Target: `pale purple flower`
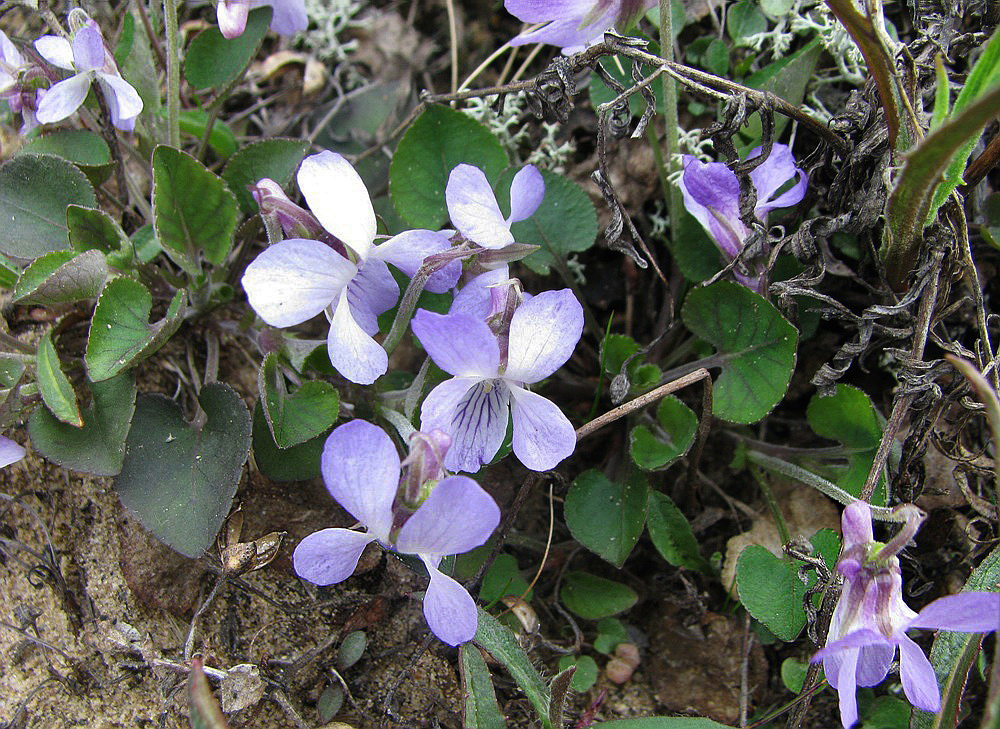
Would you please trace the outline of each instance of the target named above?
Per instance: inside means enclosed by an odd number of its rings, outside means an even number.
[[[335,584],[351,576],[365,547],[374,540],[399,553],[419,556],[431,579],[422,602],[424,614],[430,629],[444,642],[455,646],[475,636],[478,620],[475,602],[463,586],[437,569],[443,557],[466,552],[485,543],[499,523],[500,512],[494,500],[473,480],[465,476],[447,476],[437,482],[415,512],[409,514],[400,506],[398,498],[401,464],[395,446],[383,430],[363,420],[354,420],[335,429],[327,439],[321,459],[323,479],[333,498],[366,528],[365,532],[330,527],[309,535],[298,544],[293,553],[294,568],[301,577],[319,585]],[[430,440],[441,445],[440,437],[434,437]]]
[[[292,35],[307,29],[308,19],[305,7],[305,0],[218,0],[217,11],[217,19],[221,33],[225,38],[230,39],[240,36],[245,31],[249,10],[262,6],[271,6],[273,10],[270,28],[280,35]]]
[[[143,108],[143,102],[134,88],[121,77],[111,52],[107,49],[99,26],[80,9],[74,9],[69,18],[73,28],[72,43],[64,38],[48,35],[40,37],[34,44],[40,55],[54,66],[75,72],[74,76],[54,84],[40,100],[36,111],[37,120],[44,124],[57,122],[70,116],[84,103],[92,82],[96,81],[106,98],[114,127],[124,131],[133,131],[137,117]]]
[[[400,291],[385,262],[389,262],[412,278],[426,257],[451,248],[448,233],[412,229],[375,246],[376,220],[370,197],[360,176],[343,156],[327,151],[305,158],[297,176],[298,184],[317,222],[330,236],[328,241],[292,238],[271,245],[248,266],[241,280],[251,306],[266,323],[277,328],[297,325],[325,311],[330,321],[328,351],[332,365],[346,378],[358,384],[370,384],[387,371],[388,354],[372,337],[378,333],[377,317],[395,305]],[[461,272],[461,263],[455,260],[430,277],[425,288],[441,294],[455,285]],[[280,198],[271,191],[271,201],[280,202]]]
[[[569,289],[544,292],[524,302],[511,313],[492,308],[486,312],[491,318],[500,317],[500,332],[494,330],[481,315],[481,307],[441,315],[418,309],[410,327],[435,363],[453,377],[434,388],[421,406],[421,429],[439,429],[451,435],[452,443],[444,462],[449,469],[475,472],[495,456],[503,442],[509,418],[513,420],[513,452],[524,465],[533,470],[549,470],[572,453],[576,443],[574,427],[556,405],[525,387],[551,375],[570,357],[583,331],[583,309]]]
[[[460,164],[451,170],[445,191],[446,203],[452,223],[465,238],[487,249],[500,249],[516,243],[509,226],[531,216],[541,204],[545,190],[544,181],[539,171],[532,165],[525,165],[513,178],[510,191],[511,214],[506,218],[502,215],[494,193],[485,174],[480,168],[466,164]]]
[[[814,655],[813,661],[822,660],[827,680],[838,692],[842,725],[848,729],[858,720],[856,688],[878,685],[886,676],[898,649],[900,657],[899,670],[904,692],[911,705],[934,713],[940,709],[940,693],[934,670],[921,648],[905,634],[911,628],[968,632],[986,632],[1000,629],[1000,593],[966,592],[939,598],[916,614],[902,600],[902,579],[897,555],[917,530],[924,515],[914,506],[905,506],[906,524],[890,542],[882,544],[874,540],[870,506],[858,500],[845,508],[842,521],[844,544],[836,569],[846,578],[843,590],[832,617],[826,646]]]
[[[30,66],[10,40],[7,35],[0,31],[0,95],[10,92],[18,82],[20,75]]]
[[[656,5],[659,0],[505,0],[505,9],[525,23],[548,23],[540,29],[525,31],[510,41],[510,45],[515,46],[533,43],[544,43],[560,47],[565,54],[575,53],[603,40],[605,32],[615,27],[622,32],[638,19],[644,11]]]
[[[17,462],[24,458],[26,452],[24,448],[14,441],[4,436],[0,436],[0,469]]]
[[[20,133],[25,134],[39,125],[36,115],[37,106],[44,91],[33,88],[29,82],[45,74],[40,68],[25,59],[6,35],[0,30],[0,98],[6,100],[11,111],[22,115],[22,126]]]
[[[683,164],[684,168],[680,183],[685,207],[701,224],[713,239],[727,261],[732,261],[741,251],[750,231],[741,219],[739,206],[740,188],[736,174],[724,163],[703,163],[692,156],[685,154]],[[796,204],[804,197],[807,186],[806,176],[796,165],[789,146],[782,144],[774,144],[770,156],[749,174],[756,190],[757,200],[754,213],[763,224],[771,210]],[[761,288],[762,280],[759,274],[747,276],[736,271],[736,278],[745,285],[756,290]],[[776,196],[777,191],[792,178],[798,178],[791,188]],[[758,157],[762,148],[756,147],[750,153],[749,158]]]

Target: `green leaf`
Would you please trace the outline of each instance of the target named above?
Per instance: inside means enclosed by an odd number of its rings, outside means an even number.
[[[85,175],[73,164],[53,155],[23,154],[10,159],[0,169],[0,220],[5,221],[0,227],[0,252],[15,258],[33,259],[45,253],[64,250],[69,247],[67,234],[66,211],[68,205],[75,204],[87,207],[97,207],[97,202],[93,188]]]
[[[626,335],[616,334],[608,334],[602,342],[602,358],[606,375],[613,377],[619,373],[626,360],[638,350],[638,344],[633,338]],[[631,361],[636,363],[636,358]]]
[[[150,125],[158,118],[157,114],[161,106],[160,79],[149,38],[146,33],[141,30],[132,34],[130,45],[124,58],[118,59],[118,64],[123,78],[135,88],[143,102],[143,113],[139,119]],[[130,12],[125,14],[126,22],[134,28],[136,23],[135,12]]]
[[[945,67],[941,53],[938,53],[935,57],[935,79],[936,83],[935,92],[935,100],[930,127],[931,131],[942,124],[947,117],[950,111],[950,83],[947,71]]]
[[[299,445],[284,449],[278,447],[269,428],[260,401],[254,407],[252,437],[255,464],[271,480],[280,482],[307,480],[320,476],[321,455],[328,433],[325,433]]]
[[[178,291],[171,301],[163,318],[154,324],[148,323],[152,307],[152,299],[147,289],[139,282],[119,277],[107,284],[99,299],[92,319],[85,357],[89,378],[95,382],[107,379],[158,350],[183,323],[185,290]]]
[[[210,546],[229,511],[250,446],[250,415],[240,396],[227,385],[214,382],[203,387],[198,398],[203,414],[192,423],[186,422],[178,403],[162,395],[144,395],[138,398],[121,471],[115,480],[115,488],[124,506],[137,516],[144,527],[169,546],[188,557],[198,557]]]
[[[930,661],[934,669],[941,692],[941,710],[935,714],[914,710],[911,725],[911,729],[951,729],[957,725],[961,701],[969,671],[980,650],[984,634],[943,631],[937,632],[930,654]],[[970,575],[963,591],[997,592],[1000,584],[1000,548],[995,548]]]
[[[741,602],[750,614],[783,641],[790,642],[796,638],[806,623],[803,601],[807,587],[798,577],[796,565],[789,560],[776,556],[760,545],[750,545],[742,551],[738,559],[736,580]]]
[[[478,628],[473,641],[485,650],[504,667],[531,703],[538,715],[544,729],[553,729],[548,717],[548,713],[550,697],[548,689],[532,662],[519,643],[514,633],[482,608],[478,608]]]
[[[595,207],[584,190],[572,180],[545,170],[540,170],[545,183],[545,195],[540,206],[532,216],[511,226],[511,230],[517,242],[537,245],[542,247],[522,260],[535,273],[548,274],[556,260],[563,261],[572,253],[588,250],[595,242],[598,231],[598,221]],[[509,186],[505,197],[509,200]]]
[[[570,688],[579,693],[587,692],[596,682],[599,675],[599,669],[594,659],[586,655],[580,656],[562,656],[558,661],[559,670],[564,671],[572,666],[576,666],[576,671],[570,683]]]
[[[767,31],[767,19],[751,0],[741,0],[728,9],[726,16],[726,29],[731,39],[739,46],[747,37]]]
[[[264,360],[258,375],[258,392],[270,430],[278,447],[284,449],[301,444],[329,430],[339,415],[339,393],[330,383],[319,381],[305,381],[294,393],[289,393],[275,353],[269,353]]]
[[[448,218],[444,194],[449,175],[455,166],[465,163],[480,167],[490,182],[494,185],[508,163],[506,152],[497,138],[484,126],[461,112],[442,105],[434,105],[427,108],[413,124],[400,141],[390,166],[390,191],[395,208],[407,223],[416,228],[438,229]]]
[[[711,277],[723,268],[721,254],[715,243],[696,218],[685,210],[681,210],[679,230],[670,236],[669,247],[684,277],[693,282],[699,282]]]
[[[185,56],[184,75],[191,87],[197,90],[208,88],[220,89],[237,78],[257,54],[271,19],[271,8],[264,7],[252,10],[249,14],[244,33],[230,40],[225,39],[217,27],[211,27],[200,34],[192,41]]]
[[[879,696],[861,711],[861,722],[860,729],[910,729],[911,713],[919,713],[919,710],[912,710],[908,702],[894,696]]]
[[[222,177],[230,189],[235,195],[243,212],[249,216],[258,213],[258,206],[248,188],[264,178],[270,178],[283,187],[289,183],[293,173],[309,148],[309,142],[305,140],[276,138],[257,141],[246,146],[234,154],[225,167]]]
[[[707,287],[690,291],[682,309],[682,317],[689,330],[716,347],[718,363],[722,370],[713,388],[713,415],[733,423],[753,423],[764,417],[784,397],[794,368],[798,333],[767,300],[743,286],[723,280]]]
[[[698,419],[695,413],[675,396],[670,395],[663,398],[657,409],[657,419],[661,429],[656,435],[645,425],[636,426],[630,433],[630,453],[635,464],[646,470],[654,470],[666,467],[685,454],[693,443],[698,424]]]
[[[62,370],[51,336],[51,330],[47,330],[40,339],[37,352],[36,374],[39,391],[46,406],[59,421],[77,427],[83,427],[83,421],[72,385]]]
[[[818,38],[795,52],[775,61],[747,78],[745,84],[752,88],[773,93],[794,106],[799,106],[803,101],[808,83],[812,80],[816,66],[825,49]],[[740,133],[756,142],[762,135],[759,113],[750,117],[747,127]],[[790,120],[786,116],[779,115],[775,118],[774,137],[779,137]]]
[[[40,256],[23,271],[12,292],[12,302],[50,306],[95,298],[100,294],[109,272],[105,256],[100,251],[88,251],[78,254],[71,251],[58,251]]]
[[[131,249],[131,243],[119,224],[105,212],[99,209],[70,205],[66,211],[69,239],[71,247],[78,252],[94,250],[109,253]]]
[[[647,527],[652,541],[657,550],[666,561],[675,566],[697,570],[707,574],[711,573],[710,565],[700,554],[699,546],[687,519],[667,495],[650,489],[647,519]]]
[[[147,224],[139,228],[131,235],[130,239],[136,256],[141,263],[150,263],[162,250],[152,225]]]
[[[218,157],[226,159],[232,156],[238,149],[238,145],[235,135],[228,125],[221,120],[215,119],[209,135],[208,144]],[[200,142],[204,138],[206,129],[210,118],[208,112],[200,110],[185,110],[180,113],[178,118],[180,131]]]
[[[582,618],[595,620],[615,615],[631,608],[638,601],[638,595],[627,585],[581,571],[570,571],[564,577],[560,593],[560,598],[567,609]]]
[[[630,554],[642,532],[646,516],[648,486],[642,472],[633,471],[628,478],[613,483],[601,472],[592,469],[584,472],[574,480],[566,497],[564,508],[566,524],[577,541],[615,566],[620,568]]]
[[[91,401],[82,411],[83,428],[79,428],[60,422],[44,407],[38,407],[32,413],[28,428],[33,447],[48,460],[71,470],[102,476],[114,476],[120,471],[125,451],[125,443],[132,419],[136,395],[135,379],[131,373],[123,373],[117,377],[101,382],[90,383]]]
[[[30,140],[19,150],[18,154],[45,154],[54,155],[83,168],[108,166],[112,161],[110,149],[104,139],[99,135],[88,130],[78,129],[60,129]]]
[[[707,47],[703,56],[703,62],[706,69],[714,74],[723,76],[728,73],[730,64],[729,55],[729,49],[723,41],[717,38],[713,38]]]
[[[154,225],[159,243],[170,258],[190,275],[200,274],[200,258],[216,265],[222,265],[231,248],[237,220],[236,199],[222,180],[190,155],[165,145],[160,145],[153,151],[153,203]]]
[[[487,604],[491,604],[508,595],[518,596],[525,595],[524,599],[530,601],[532,595],[527,582],[520,574],[516,558],[508,554],[500,554],[493,562],[483,577],[479,593],[480,600]]]
[[[594,649],[603,654],[608,655],[612,654],[617,646],[621,643],[630,641],[624,624],[618,619],[609,617],[599,621],[597,626],[598,634],[594,641]]]
[[[227,723],[219,705],[212,692],[203,668],[203,660],[201,656],[196,656],[191,659],[191,671],[189,675],[188,684],[191,729],[227,729]]]
[[[611,729],[732,729],[707,718],[693,717],[648,717],[646,718],[616,720],[598,723],[593,726],[604,727]]]
[[[336,660],[336,664],[339,670],[345,671],[357,663],[361,658],[368,644],[367,634],[363,631],[359,630],[352,632],[345,636],[338,649]]]
[[[466,642],[459,647],[459,664],[464,694],[463,729],[504,729],[506,723],[498,705],[492,682],[492,678],[478,647]]]
[[[809,666],[807,662],[801,661],[792,657],[788,657],[783,660],[780,669],[780,673],[782,681],[786,688],[793,693],[797,694],[801,692]]]

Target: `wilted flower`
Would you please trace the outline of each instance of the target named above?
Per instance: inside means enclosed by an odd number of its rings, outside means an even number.
[[[217,19],[221,33],[225,38],[230,39],[240,36],[245,30],[249,10],[262,6],[271,6],[273,10],[270,28],[280,35],[292,35],[307,29],[308,19],[305,8],[305,0],[219,0],[217,7]]]
[[[318,223],[330,236],[327,241],[293,238],[270,245],[247,268],[242,279],[250,304],[266,323],[279,328],[299,324],[325,311],[331,323],[328,338],[328,351],[332,365],[347,379],[360,384],[370,384],[387,371],[388,355],[372,336],[378,332],[377,317],[396,304],[400,291],[385,262],[390,262],[412,278],[427,256],[447,250],[452,245],[447,234],[426,230],[409,230],[375,246],[376,220],[370,197],[359,175],[343,156],[327,151],[305,158],[296,179]],[[456,260],[431,276],[425,288],[441,294],[455,285],[461,272],[461,263]],[[290,208],[285,214],[292,225],[303,223],[292,217]],[[271,191],[271,200],[277,204],[282,200]]]
[[[96,80],[106,98],[114,126],[123,131],[133,131],[137,115],[143,110],[143,102],[134,88],[121,77],[113,56],[106,47],[99,27],[85,12],[78,8],[70,12],[69,21],[73,29],[72,42],[60,37],[47,35],[35,40],[35,47],[42,57],[54,66],[76,72],[74,76],[54,84],[41,99],[37,107],[37,120],[42,123],[58,122],[74,113],[83,103],[89,91],[91,83]]]
[[[645,10],[656,5],[658,0],[505,0],[505,9],[525,23],[548,23],[544,27],[522,33],[509,42],[514,46],[536,43],[543,43],[558,46],[567,54],[578,52],[590,45],[601,42],[605,32],[614,27],[622,32],[638,19]]]
[[[0,436],[0,468],[3,468],[22,459],[26,452],[24,448],[14,441],[4,436]]]
[[[392,441],[380,428],[362,420],[354,420],[335,429],[327,439],[322,456],[322,473],[327,487],[334,499],[366,528],[366,532],[337,528],[323,529],[308,536],[295,547],[293,562],[298,575],[318,585],[332,585],[345,579],[353,573],[365,547],[374,540],[399,553],[418,555],[431,578],[423,600],[424,615],[431,629],[442,641],[455,646],[475,636],[478,621],[475,602],[463,586],[437,569],[443,557],[466,552],[485,543],[499,523],[500,512],[494,500],[473,480],[465,476],[449,476],[441,479],[412,514],[401,508],[397,495],[400,484],[401,462]],[[443,442],[435,436],[432,440],[439,447]]]
[[[498,295],[488,311],[489,321],[465,309],[444,315],[418,309],[410,327],[436,364],[454,377],[433,388],[421,407],[421,425],[424,430],[439,429],[451,435],[452,445],[444,461],[447,468],[474,472],[494,457],[504,440],[509,416],[513,421],[513,452],[524,465],[533,470],[551,469],[575,450],[575,432],[570,422],[555,404],[525,387],[551,375],[570,357],[583,331],[583,309],[569,289],[543,292],[513,308],[508,292]]]
[[[934,713],[940,709],[940,694],[934,670],[921,648],[905,634],[909,628],[939,629],[966,632],[986,632],[1000,629],[1000,593],[966,592],[939,598],[916,614],[903,602],[900,566],[897,555],[917,531],[924,514],[911,504],[900,507],[906,519],[905,526],[885,545],[874,540],[870,507],[865,502],[857,501],[845,508],[842,521],[844,545],[836,567],[846,580],[832,617],[826,646],[814,655],[813,661],[822,660],[827,680],[838,692],[843,726],[849,728],[858,720],[856,688],[878,685],[886,676],[899,648],[899,671],[904,693],[912,705]]]
[[[740,216],[740,186],[736,174],[724,163],[702,163],[693,156],[684,155],[684,172],[680,182],[685,207],[709,233],[728,262],[737,257],[750,233]],[[757,218],[763,223],[771,210],[796,204],[804,197],[807,185],[806,175],[795,164],[790,148],[782,144],[774,144],[770,156],[749,174],[756,190],[757,200],[754,211]],[[764,283],[759,274],[749,275],[736,272],[736,278],[745,285],[759,291]],[[778,190],[793,178],[797,178],[792,187],[775,197]],[[756,147],[750,153],[749,158],[758,157],[762,148]]]
[[[511,215],[505,219],[502,214],[493,191],[485,174],[480,168],[466,164],[460,164],[451,170],[446,188],[445,196],[450,218],[456,229],[467,239],[485,248],[499,249],[516,243],[509,226],[531,216],[541,204],[545,190],[543,178],[538,170],[532,165],[525,165],[513,178],[510,191]]]

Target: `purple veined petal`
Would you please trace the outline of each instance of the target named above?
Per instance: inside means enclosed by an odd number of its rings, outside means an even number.
[[[131,85],[118,75],[109,73],[97,72],[96,76],[107,99],[114,126],[125,131],[133,131],[136,118],[143,108],[143,102],[136,90]]]
[[[438,558],[449,555],[462,554],[484,544],[499,524],[500,510],[492,497],[470,478],[459,475],[445,478],[435,486],[425,501],[400,529],[394,548],[401,553],[416,554]]]
[[[858,686],[869,687],[877,685],[883,681],[887,675],[895,655],[896,649],[895,645],[887,642],[867,645],[860,649],[856,672],[856,682]]]
[[[747,232],[739,217],[738,205],[739,189],[735,174],[721,163],[702,163],[690,156],[685,156],[685,170],[679,182],[685,207],[703,226],[730,261],[740,252]],[[706,206],[703,200],[724,205],[728,213],[713,206]]]
[[[974,592],[966,592],[939,598],[923,608],[909,624],[909,628],[939,629],[963,632],[986,632],[1000,630],[1000,593]]]
[[[393,442],[382,429],[364,420],[355,419],[334,429],[326,441],[321,458],[321,469],[324,481],[332,497],[357,520],[364,523],[373,537],[387,543],[393,519],[392,508],[400,476],[400,460]]]
[[[837,687],[841,719],[843,727],[849,729],[858,721],[855,674],[858,657],[858,652],[853,650],[843,653],[837,676]]]
[[[376,218],[368,191],[360,176],[350,163],[341,154],[326,151],[304,158],[297,175],[298,184],[312,212],[326,230],[352,248],[361,259],[366,259],[377,232]]]
[[[505,264],[498,268],[481,274],[468,281],[454,297],[449,312],[450,314],[461,313],[467,314],[483,321],[491,315],[491,287],[510,280],[509,267]]]
[[[275,32],[282,35],[292,35],[304,31],[308,26],[308,20],[304,0],[253,0],[253,6],[270,5],[273,9],[273,13],[270,28]]]
[[[518,46],[537,43],[548,44],[561,48],[563,54],[569,55],[583,50],[587,47],[603,40],[604,33],[613,26],[614,20],[613,14],[607,13],[595,22],[587,25],[581,25],[582,17],[564,18],[554,20],[541,28],[520,33],[508,43],[512,46]]]
[[[76,32],[73,37],[72,46],[74,65],[78,71],[97,70],[104,66],[105,58],[104,40],[96,23],[92,19]]]
[[[769,157],[757,167],[750,172],[750,177],[754,184],[758,198],[758,205],[765,203],[776,193],[779,188],[799,173],[789,145],[775,143],[772,147]],[[759,146],[751,150],[747,159],[753,159],[759,156],[763,148]]]
[[[374,247],[373,255],[393,265],[412,279],[427,257],[451,249],[452,245],[448,234],[424,229],[417,229],[403,232]],[[445,293],[455,286],[462,272],[462,261],[454,260],[430,276],[425,283],[425,288],[433,293]]]
[[[922,649],[904,633],[900,633],[898,637],[900,654],[900,677],[906,697],[913,706],[931,712],[937,712],[940,707],[940,692],[934,670]]]
[[[558,407],[547,398],[511,384],[513,429],[513,451],[518,460],[528,468],[537,471],[550,470],[574,452],[576,444],[576,435],[573,426]]]
[[[525,165],[513,178],[510,191],[511,213],[508,219],[508,223],[521,221],[531,216],[539,207],[544,197],[545,187],[543,177],[536,167],[532,165]]]
[[[251,306],[263,320],[271,326],[284,327],[296,325],[317,315],[338,298],[358,270],[355,266],[321,242],[303,239],[289,239],[277,243],[264,250],[255,260],[248,265],[242,279],[242,284]]]
[[[357,273],[348,286],[348,299],[353,316],[363,331],[371,337],[378,333],[377,316],[394,307],[399,297],[399,288],[384,262],[373,257],[361,263]]]
[[[327,341],[329,357],[334,368],[347,379],[358,384],[371,384],[388,370],[388,355],[383,347],[359,326],[352,313],[345,289],[336,305],[332,319]]]
[[[93,76],[93,72],[84,72],[58,83],[51,87],[39,103],[36,114],[38,121],[45,124],[58,122],[72,115],[83,103],[89,91]]]
[[[475,602],[466,589],[453,579],[438,570],[434,561],[422,556],[430,578],[430,582],[424,596],[423,607],[424,616],[432,632],[441,640],[450,645],[455,646],[473,639],[478,626],[478,615]]]
[[[72,46],[68,40],[57,36],[46,35],[37,39],[34,43],[36,49],[47,62],[53,65],[66,70],[75,70]]]
[[[434,362],[443,370],[457,377],[475,377],[480,379],[497,377],[500,354],[496,337],[484,321],[462,313],[443,315],[418,309],[411,322],[411,329]]]
[[[297,545],[293,553],[293,564],[296,574],[310,582],[320,586],[325,586],[339,583],[352,575],[366,546],[376,538],[373,534],[338,528],[327,528],[308,535]]]
[[[26,449],[14,441],[4,436],[0,436],[0,469],[23,459],[26,453]]]
[[[891,644],[881,633],[867,628],[863,628],[851,632],[821,649],[814,654],[811,660],[815,662],[839,652],[863,648],[870,645]]]
[[[477,167],[466,164],[460,164],[451,171],[446,187],[445,195],[448,210],[452,223],[465,237],[485,248],[496,249],[502,248],[515,242],[508,225],[501,213],[491,186],[484,172]]]
[[[846,549],[854,545],[868,546],[874,539],[870,506],[866,502],[858,500],[846,506],[842,514],[842,529],[844,548]]]
[[[247,0],[219,0],[217,7],[217,20],[220,31],[226,39],[232,39],[241,36],[245,30],[250,7]]]
[[[505,0],[504,7],[509,13],[523,22],[530,23],[544,22],[558,18],[573,18],[582,19],[595,5],[596,0]]]
[[[451,436],[452,443],[444,459],[444,464],[449,470],[473,473],[494,457],[503,442],[509,417],[509,388],[500,380],[483,380],[478,378],[462,377],[445,381],[432,390],[421,406],[421,430],[440,429]]]
[[[511,320],[509,338],[509,353],[505,378],[518,382],[535,383],[550,375],[566,362],[572,354],[582,334],[584,318],[582,306],[569,288],[556,291],[545,291],[524,302],[516,309]]]

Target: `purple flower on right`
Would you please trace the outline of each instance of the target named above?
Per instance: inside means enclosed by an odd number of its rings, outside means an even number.
[[[916,614],[902,600],[902,580],[898,554],[914,535],[924,517],[919,509],[909,504],[899,507],[906,519],[903,528],[886,544],[874,541],[870,506],[858,500],[846,508],[842,516],[843,548],[836,567],[846,580],[833,614],[826,646],[812,657],[813,662],[822,660],[828,683],[838,691],[842,725],[848,729],[858,721],[856,688],[878,685],[886,676],[899,648],[899,672],[905,695],[913,706],[933,713],[940,709],[940,692],[934,670],[921,648],[905,633],[911,628],[965,632],[988,632],[1000,629],[1000,593],[965,592],[936,599]]]
[[[738,256],[750,232],[741,219],[739,206],[740,188],[737,176],[726,164],[716,162],[704,163],[689,155],[683,155],[683,173],[680,182],[685,207],[701,224],[713,239],[728,263]],[[758,195],[754,213],[763,224],[771,210],[795,205],[803,199],[807,186],[806,174],[797,167],[789,146],[782,144],[774,144],[770,156],[749,174]],[[760,293],[764,285],[763,271],[746,275],[735,271],[736,280]],[[794,178],[795,182],[789,189],[779,195],[775,195],[781,187]],[[748,154],[751,159],[761,154],[761,147],[756,147]]]
[[[514,46],[536,43],[543,43],[561,47],[564,54],[572,54],[583,50],[588,46],[602,41],[605,32],[613,27],[623,31],[638,19],[644,11],[656,5],[658,0],[505,0],[505,8],[514,16],[526,23],[547,23],[543,27],[521,33],[509,43]]]

